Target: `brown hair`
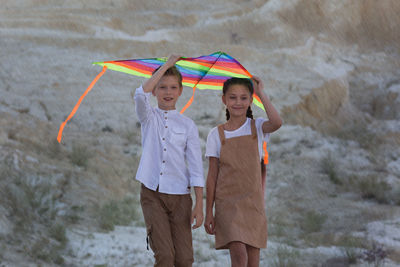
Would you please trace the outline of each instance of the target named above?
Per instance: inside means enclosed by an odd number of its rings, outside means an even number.
[[[177,78],[179,84],[181,88],[182,86],[182,76],[180,72],[177,68],[176,66],[171,66],[173,67],[168,68],[164,74],[163,73],[163,77],[166,76],[173,76]],[[151,73],[153,74],[162,66],[160,66]]]

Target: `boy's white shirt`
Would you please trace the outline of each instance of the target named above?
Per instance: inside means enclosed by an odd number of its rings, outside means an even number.
[[[221,143],[218,130],[218,126],[212,129],[209,133],[207,139],[206,148],[206,152],[205,157],[214,157],[219,158],[220,156]],[[262,124],[268,119],[262,118],[255,118],[255,124],[257,133],[258,141],[258,148],[260,156],[260,160],[262,159],[263,151],[263,141],[269,142],[269,133],[264,134],[262,128]],[[243,125],[237,129],[233,131],[228,131],[224,130],[225,138],[228,139],[234,137],[242,136],[247,135],[251,135],[251,120],[252,119],[248,118]]]
[[[151,93],[144,93],[142,86],[136,89],[134,97],[136,113],[141,124],[142,144],[142,154],[136,175],[136,179],[142,183],[148,188],[155,191],[159,186],[159,192],[170,194],[186,194],[190,193],[190,187],[204,187],[204,181],[201,150],[197,127],[191,119],[181,114],[175,110],[162,110],[157,107],[151,107],[149,100]]]

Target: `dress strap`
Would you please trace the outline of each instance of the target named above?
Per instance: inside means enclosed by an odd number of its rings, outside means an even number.
[[[257,138],[257,132],[255,124],[255,120],[253,119],[251,119],[251,130],[252,138],[255,139]]]
[[[222,124],[218,126],[218,130],[221,143],[221,145],[224,145],[225,143],[225,136],[223,126]]]

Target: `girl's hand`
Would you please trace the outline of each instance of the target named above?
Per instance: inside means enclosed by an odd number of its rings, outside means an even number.
[[[171,54],[165,64],[166,65],[169,67],[171,67],[175,65],[175,63],[181,59],[181,56],[179,55]]]
[[[208,215],[210,214],[206,215],[205,223],[204,224],[205,230],[208,234],[213,235],[215,234],[215,219],[213,215]]]
[[[263,82],[260,78],[256,76],[252,76],[251,81],[252,79],[254,89],[254,93],[259,97],[264,93],[263,91],[264,87],[264,83]]]

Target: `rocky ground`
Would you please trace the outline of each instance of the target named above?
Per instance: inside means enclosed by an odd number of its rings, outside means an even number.
[[[102,69],[91,62],[116,59],[157,57],[177,53],[188,56],[197,56],[223,50],[237,59],[253,74],[263,77],[267,92],[284,119],[284,126],[270,137],[266,201],[269,231],[268,249],[261,251],[261,266],[398,266],[400,262],[400,51],[399,43],[400,3],[394,0],[376,1],[308,1],[304,0],[206,1],[70,1],[21,0],[1,2],[0,16],[0,266],[152,266],[152,253],[146,250],[144,225],[138,200],[138,184],[133,179],[141,152],[139,127],[129,93],[144,80],[108,70],[84,100],[75,117],[67,124],[61,145],[56,142],[58,128],[89,84]],[[210,129],[225,119],[218,92],[198,91],[194,102],[186,114],[198,124],[203,149]],[[203,229],[194,230],[195,266],[229,266],[229,257],[226,251],[214,251],[212,237],[206,235]],[[186,87],[177,108],[184,106],[191,94],[191,89]],[[263,113],[254,106],[254,113],[260,117]]]

